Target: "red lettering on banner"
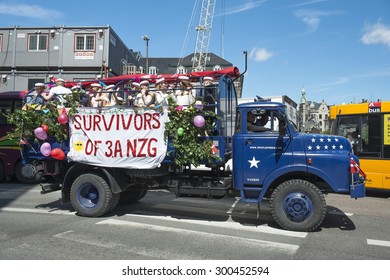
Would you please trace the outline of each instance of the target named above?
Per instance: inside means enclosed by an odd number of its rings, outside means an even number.
[[[78,130],[82,129],[81,128],[81,123],[80,125],[81,117],[79,115],[75,115],[73,120],[74,122],[74,128]]]
[[[160,114],[158,113],[154,113],[153,116],[153,120],[155,121],[152,127],[153,129],[157,129],[160,128]]]
[[[107,123],[106,116],[103,116],[103,122],[105,130],[108,131],[111,129],[112,125],[112,124],[114,120],[117,115],[111,115],[110,118],[110,120],[108,124]]]
[[[94,115],[93,118],[93,124],[94,122],[93,130],[96,131],[98,130],[101,131],[100,124],[100,123],[102,116],[100,115]]]
[[[107,149],[109,149],[105,152],[105,156],[108,157],[123,157],[122,151],[122,147],[120,141],[121,140],[116,140],[114,146],[113,143],[111,140],[107,140],[105,144],[107,145]]]
[[[155,157],[157,153],[157,151],[156,147],[152,147],[152,142],[156,143],[157,141],[157,139],[153,138],[151,138],[148,143],[148,155],[152,157]]]
[[[74,115],[73,121],[74,129],[78,130],[91,131],[110,131],[115,128],[118,131],[132,129],[132,125],[135,130],[146,130],[159,129],[161,126],[160,117],[159,113],[146,113],[142,114],[131,114],[127,115],[127,116],[123,114],[107,115],[96,114],[92,115]]]
[[[136,130],[141,130],[143,125],[143,122],[142,115],[138,114],[136,114],[134,118],[134,126]]]
[[[95,140],[93,143],[92,140],[88,139],[86,143],[85,149],[85,153],[88,155],[94,154],[92,155],[96,156],[99,145],[100,144],[103,142],[100,140]]]
[[[149,113],[145,113],[144,116],[144,130],[151,129],[151,125],[150,124],[152,117],[153,116]]]
[[[127,141],[127,147],[126,156],[129,157],[131,156],[136,157],[144,157],[148,156],[151,157],[155,157],[157,153],[156,151],[156,147],[152,147],[153,143],[157,143],[157,139],[153,138],[150,139],[146,138],[140,138],[138,139],[130,140],[129,138]]]
[[[133,114],[129,115],[129,117],[127,123],[125,122],[125,118],[123,117],[126,117],[122,114],[121,113],[122,125],[125,130],[128,130],[130,126],[134,115]],[[119,131],[119,120],[117,123],[117,128]]]
[[[145,154],[144,149],[147,143],[148,139],[144,138],[137,139],[139,140],[137,141],[141,142],[141,146],[137,155],[137,157],[146,157],[146,152]]]

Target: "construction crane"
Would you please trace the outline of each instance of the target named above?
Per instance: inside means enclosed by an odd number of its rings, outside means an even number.
[[[214,12],[215,8],[216,0],[202,0],[202,5],[200,15],[199,25],[196,27],[197,35],[196,43],[195,48],[193,59],[192,71],[204,71],[206,68],[208,49],[210,41]]]

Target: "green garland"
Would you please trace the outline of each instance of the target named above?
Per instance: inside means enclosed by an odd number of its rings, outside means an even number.
[[[212,136],[215,130],[215,122],[217,118],[216,114],[212,111],[205,111],[193,104],[185,108],[176,104],[173,99],[169,99],[169,121],[165,125],[165,139],[169,139],[170,146],[174,148],[167,156],[173,156],[175,164],[180,166],[185,165],[190,165],[198,166],[203,163],[210,163],[221,160],[218,156],[213,153],[211,140],[207,140],[207,136]],[[205,125],[202,127],[197,127],[194,123],[194,118],[199,115],[203,116],[205,120]]]
[[[52,101],[44,105],[31,105],[25,104],[22,110],[19,110],[7,115],[7,123],[15,125],[14,129],[7,133],[10,138],[19,135],[21,139],[26,138],[30,139],[34,138],[34,130],[44,124],[47,125],[48,129],[47,134],[55,138],[60,143],[68,138],[68,124],[60,124],[58,121],[59,112],[62,110],[56,107],[61,103]],[[67,104],[66,113],[69,118],[76,113],[76,109],[79,105],[78,101],[79,95],[77,94],[71,94],[66,97]]]

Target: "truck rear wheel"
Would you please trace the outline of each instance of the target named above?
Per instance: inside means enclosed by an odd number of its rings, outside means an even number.
[[[326,214],[326,202],[323,194],[315,185],[305,180],[294,179],[285,182],[278,186],[272,193],[270,202],[271,212],[274,219],[283,229],[295,231],[312,231],[319,227],[323,220]]]
[[[119,194],[113,194],[107,182],[104,178],[99,175],[91,173],[87,173],[79,176],[75,180],[71,187],[70,193],[70,197],[71,203],[73,207],[76,211],[78,215],[82,216],[93,217],[99,217],[114,209],[118,203]]]

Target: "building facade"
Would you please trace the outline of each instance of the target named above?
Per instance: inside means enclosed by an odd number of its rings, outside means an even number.
[[[310,133],[321,133],[329,130],[329,108],[323,99],[321,103],[319,103],[312,101],[308,101],[306,96],[306,92],[304,88],[301,91],[301,97],[298,112],[298,129],[303,132]]]
[[[138,62],[132,51],[128,49],[116,33],[108,26],[82,27],[70,27],[61,26],[57,27],[24,27],[0,28],[0,73],[1,77],[0,92],[29,89],[37,82],[48,82],[53,77],[76,81],[83,80],[90,80],[122,74],[124,64],[133,63],[137,66]]]
[[[121,39],[110,26],[59,26],[57,27],[22,27],[0,28],[0,92],[11,91],[21,91],[32,88],[36,82],[48,82],[53,78],[61,78],[71,81],[94,80],[101,78],[135,73],[156,74],[166,73],[171,74],[184,74],[192,72],[192,54],[184,58],[163,58],[143,57],[140,52],[135,52],[127,47]],[[229,62],[209,52],[207,58],[208,66],[206,70],[217,70],[233,66]]]

